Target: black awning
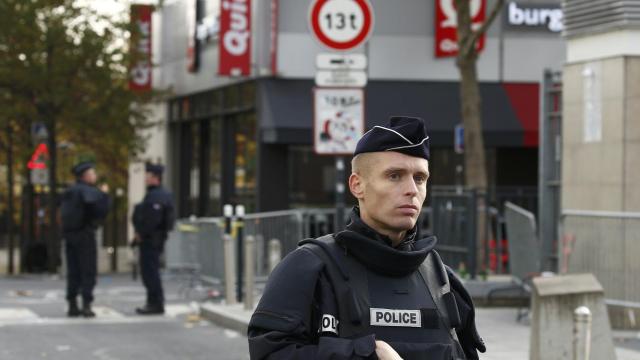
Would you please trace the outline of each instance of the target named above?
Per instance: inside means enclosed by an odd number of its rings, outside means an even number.
[[[397,115],[417,116],[425,119],[433,146],[453,146],[453,132],[455,125],[461,122],[459,95],[459,82],[449,82],[371,81],[367,85],[365,95],[365,106],[366,128],[384,124],[390,116]],[[537,146],[537,124],[539,103],[538,84],[532,83],[520,84],[481,83],[483,126],[485,137],[485,145],[491,147],[506,147]],[[264,79],[259,81],[259,112],[262,141],[266,143],[295,144],[311,144],[313,113],[312,91],[314,84],[312,80],[296,80]]]

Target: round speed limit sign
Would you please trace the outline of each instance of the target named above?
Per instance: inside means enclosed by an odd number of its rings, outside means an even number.
[[[312,32],[319,42],[331,49],[344,51],[352,49],[360,45],[365,42],[371,33],[373,28],[373,12],[372,7],[368,0],[313,0],[309,12],[310,16],[309,21]]]

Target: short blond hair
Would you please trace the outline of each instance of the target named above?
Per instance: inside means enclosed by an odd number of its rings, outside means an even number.
[[[369,174],[371,167],[376,163],[375,156],[373,156],[373,153],[360,153],[352,158],[351,164],[352,172],[361,176],[365,176]]]

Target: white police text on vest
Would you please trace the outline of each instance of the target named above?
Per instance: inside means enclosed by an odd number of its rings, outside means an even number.
[[[338,322],[339,322],[333,315],[327,314],[322,315],[320,332],[330,332],[334,333],[338,336]]]
[[[421,327],[421,315],[420,310],[407,310],[393,309],[371,308],[370,311],[370,325],[375,326],[409,327]]]

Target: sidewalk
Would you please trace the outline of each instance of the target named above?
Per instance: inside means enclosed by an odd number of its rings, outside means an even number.
[[[483,360],[502,360],[529,359],[529,343],[530,329],[529,325],[516,322],[516,308],[477,308],[477,324],[489,351],[479,357]],[[203,303],[201,307],[201,316],[217,324],[239,332],[245,335],[252,311],[244,310],[243,304],[228,305],[209,303]],[[617,360],[640,360],[640,347],[638,347],[640,333],[625,333],[615,332]],[[637,350],[629,349],[633,346],[627,344],[631,338],[634,342]]]

